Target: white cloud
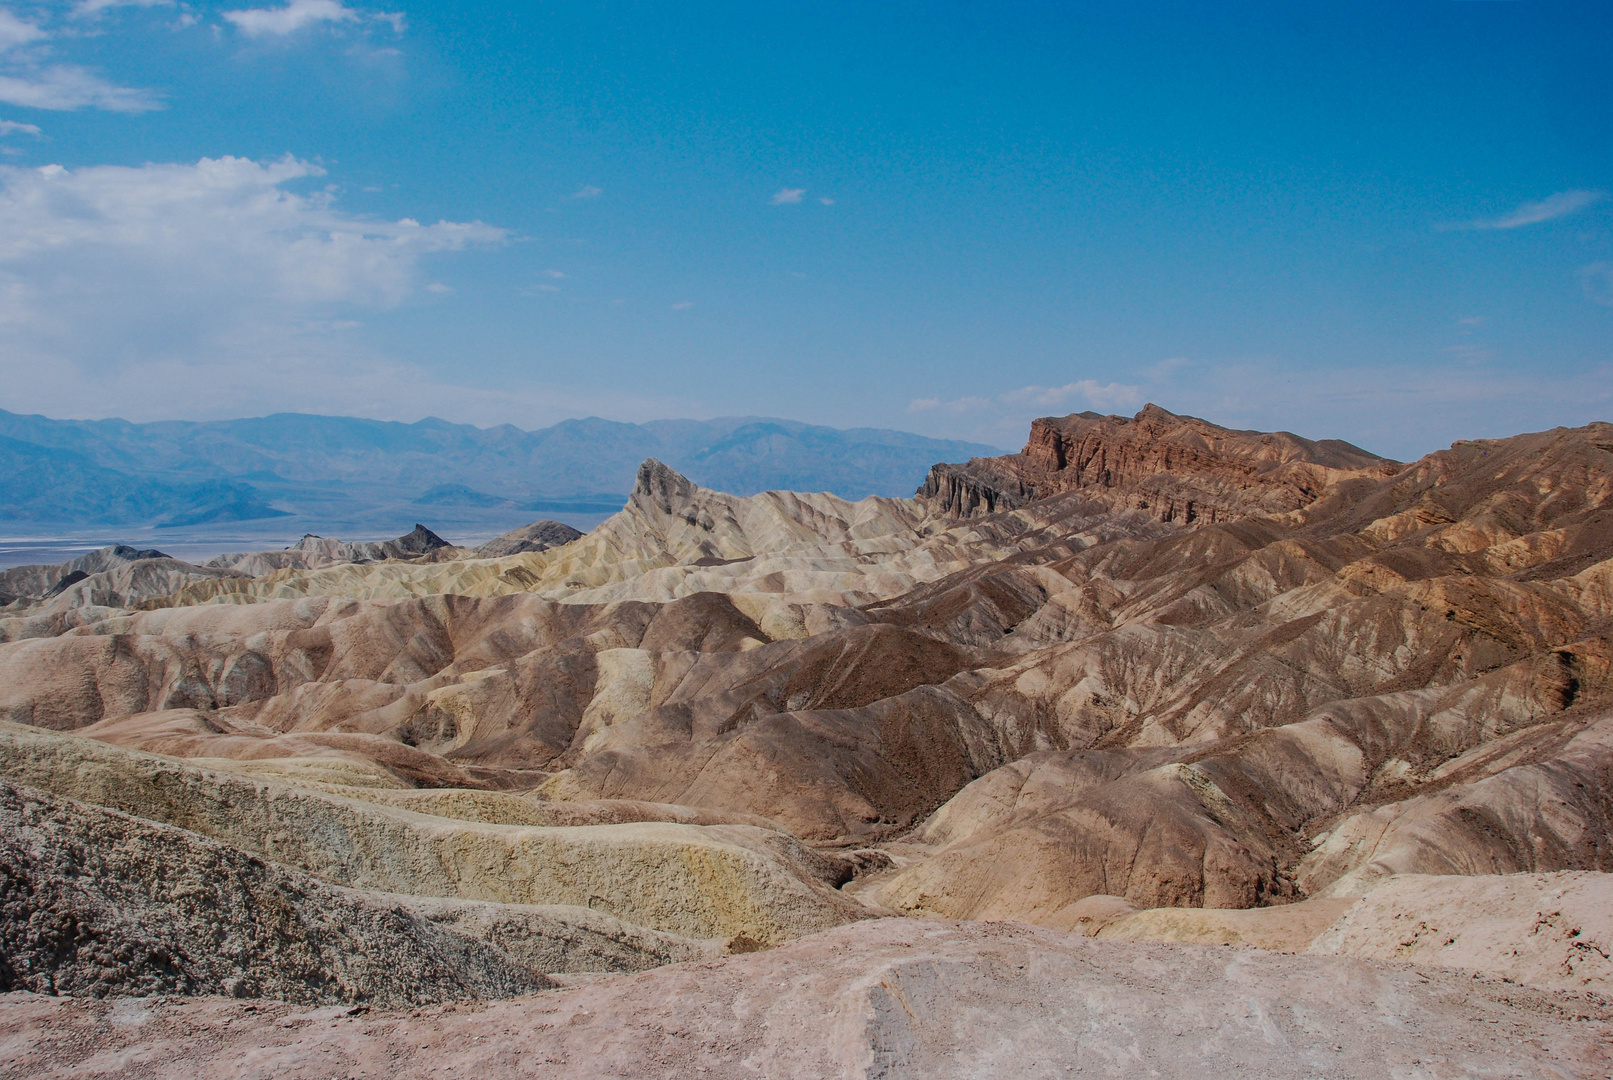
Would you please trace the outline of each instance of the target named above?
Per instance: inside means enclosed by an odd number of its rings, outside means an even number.
[[[223,18],[235,25],[241,32],[250,36],[286,36],[310,26],[325,24],[359,22],[364,16],[357,10],[346,7],[337,0],[289,0],[283,7],[245,9],[222,12]],[[390,21],[402,16],[380,16]]]
[[[90,107],[113,112],[138,113],[164,108],[160,99],[150,90],[115,85],[84,68],[72,65],[53,65],[0,76],[0,102],[52,111],[67,111]]]
[[[217,387],[230,386],[239,412],[256,409],[260,398],[242,388],[256,379],[267,396],[302,395],[305,406],[316,403],[312,387],[271,386],[311,365],[328,367],[326,382],[345,385],[344,365],[380,363],[349,330],[355,309],[388,309],[420,296],[422,262],[436,254],[504,242],[506,231],[479,223],[382,221],[342,211],[328,191],[302,193],[297,188],[322,174],[316,166],[289,158],[264,163],[229,157],[184,165],[0,168],[0,382],[8,400],[49,409],[41,395],[53,380],[91,395],[107,413],[120,410],[117,394],[131,393],[149,409],[160,409],[163,393],[174,396],[170,415],[203,406]],[[169,372],[188,372],[189,383],[164,382]]]
[[[575,200],[581,200],[598,198],[603,193],[603,189],[599,187],[585,184],[568,198]]]
[[[75,18],[88,18],[97,16],[110,9],[120,7],[138,7],[143,8],[172,6],[175,0],[80,0],[73,8],[70,14]]]
[[[287,189],[290,182],[323,174],[319,167],[287,157],[267,164],[226,156],[187,164],[26,169],[0,168],[0,269],[23,269],[34,260],[72,258],[74,272],[93,277],[96,264],[188,274],[204,270],[225,284],[249,280],[252,293],[289,302],[356,302],[386,306],[399,303],[412,287],[415,265],[422,254],[502,241],[506,231],[481,224],[444,222],[423,226],[408,217],[392,223],[362,218],[337,209],[329,192],[301,195]]]
[[[770,200],[772,205],[792,205],[801,203],[806,188],[782,188],[773,195]]]
[[[693,303],[689,301],[682,301],[670,305],[670,310],[685,310],[692,307]]]
[[[548,269],[544,271],[545,275],[553,279],[565,279],[568,275],[563,272],[556,269]]]
[[[834,205],[835,201],[834,199],[826,196],[818,198],[821,205],[827,206]]]
[[[19,46],[45,39],[49,36],[46,31],[34,24],[18,18],[8,10],[0,8],[0,52],[8,51]]]
[[[91,107],[114,112],[142,112],[162,108],[160,97],[148,90],[119,86],[80,66],[48,62],[48,46],[39,44],[51,40],[52,33],[38,24],[18,17],[5,7],[0,9],[0,102],[31,108],[60,111]],[[89,0],[99,5],[95,10],[109,6],[110,0]],[[14,133],[18,128],[3,127],[0,134]]]
[[[1475,230],[1508,230],[1541,223],[1573,214],[1603,199],[1606,193],[1600,191],[1580,189],[1558,193],[1541,200],[1522,204],[1511,212],[1494,218],[1482,219],[1466,223],[1463,228]]]
[[[20,122],[5,120],[0,120],[0,136],[15,134],[28,134],[36,136],[41,135],[41,129],[35,125]]]

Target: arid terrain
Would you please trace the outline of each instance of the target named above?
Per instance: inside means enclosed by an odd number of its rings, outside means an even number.
[[[199,566],[129,547],[0,579],[0,1076],[1195,1076],[1597,1076],[1613,1070],[1613,424],[1461,443],[1406,465],[1340,442],[1226,429],[1150,406],[1130,418],[1085,413],[1036,421],[1022,453],[935,466],[914,499],[709,491],[649,459],[622,511],[585,535],[543,522],[467,551],[423,528],[382,545],[308,538],[290,551],[232,554]]]

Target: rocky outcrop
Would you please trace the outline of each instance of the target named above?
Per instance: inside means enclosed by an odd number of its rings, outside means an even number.
[[[1444,876],[1409,875],[1391,878],[1378,885],[1310,943],[1307,951],[1315,955],[1345,956],[1480,973],[1535,987],[1606,994],[1613,990],[1613,875],[1585,872],[1570,873]]]
[[[662,463],[645,461],[625,508],[577,541],[545,550],[492,559],[404,560],[272,573],[249,582],[223,582],[178,590],[161,602],[169,607],[221,601],[237,603],[315,595],[403,598],[450,593],[475,596],[534,593],[566,603],[605,603],[623,600],[664,602],[705,591],[783,598],[776,616],[783,622],[802,622],[802,605],[850,606],[900,594],[914,585],[969,566],[983,554],[998,558],[1026,544],[1030,521],[1008,522],[993,530],[938,527],[924,507],[912,501],[872,497],[852,502],[830,495],[772,491],[744,498],[701,488]]]
[[[509,997],[554,985],[496,948],[416,914],[394,898],[342,889],[196,835],[0,782],[0,989],[79,995],[213,994],[234,997],[268,997],[307,1004],[366,1002],[391,1007],[429,1002]]]
[[[556,521],[542,520],[500,535],[474,549],[477,556],[483,558],[496,558],[528,552],[539,552],[564,545],[580,538],[583,534],[572,527]]]
[[[387,561],[432,562],[462,551],[418,523],[411,532],[392,540],[373,542],[346,542],[307,535],[294,546],[280,551],[225,554],[197,566],[168,556],[159,551],[118,545],[98,550],[66,563],[48,566],[21,566],[0,573],[0,605],[21,613],[53,615],[83,608],[126,608],[176,593],[189,585],[228,581],[243,582],[278,571]]]
[[[172,592],[190,583],[229,577],[246,577],[241,572],[192,565],[152,549],[137,549],[123,544],[102,548],[62,564],[19,566],[0,573],[0,608],[9,607],[15,611],[42,610],[60,612],[87,607],[119,607]]]
[[[23,601],[38,601],[54,596],[91,576],[137,561],[168,559],[168,555],[153,549],[138,549],[125,545],[112,545],[61,564],[16,566],[0,572],[0,607]]]
[[[0,774],[19,784],[193,832],[350,888],[522,905],[565,905],[596,909],[642,927],[690,938],[745,939],[771,944],[865,916],[865,910],[832,889],[850,870],[779,833],[744,825],[696,826],[667,823],[551,828],[448,819],[263,778],[197,768],[81,738],[0,725]]]
[[[1336,482],[1358,475],[1383,476],[1399,469],[1397,464],[1339,440],[1312,441],[1284,432],[1235,431],[1149,405],[1131,419],[1087,413],[1034,420],[1026,446],[1019,454],[972,460],[964,465],[934,465],[918,496],[941,512],[961,517],[990,515],[1069,491],[1118,510],[1140,510],[1164,522],[1186,526],[1296,510],[1311,503]]]
[[[458,549],[418,522],[409,533],[387,541],[350,542],[307,534],[296,544],[282,551],[233,553],[217,556],[205,563],[206,567],[233,570],[258,577],[278,570],[315,569],[323,567],[381,562],[391,560],[414,561],[433,561],[443,555],[458,553]]]
[[[697,1075],[719,1078],[928,1077],[1143,1075],[1195,1080],[1208,1074],[1274,1077],[1605,1076],[1613,1064],[1613,1015],[1601,1000],[1337,957],[1284,955],[1247,949],[1092,940],[1024,926],[884,919],[847,927],[772,950],[597,981],[566,991],[473,1008],[437,1008],[362,1017],[219,1000],[129,1002],[55,1001],[18,995],[0,1001],[0,1037],[19,1075],[67,1078],[113,1060],[123,1071],[151,1077],[384,1075],[408,1078],[466,1074],[493,1080],[550,1073],[644,1080]]]

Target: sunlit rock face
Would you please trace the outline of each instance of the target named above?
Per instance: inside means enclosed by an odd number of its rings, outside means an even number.
[[[1398,470],[1398,464],[1339,440],[1312,441],[1286,432],[1270,433],[1232,430],[1149,405],[1132,418],[1086,413],[1034,420],[1025,448],[1018,454],[934,466],[918,496],[958,516],[983,516],[1074,490],[1113,509],[1136,509],[1164,521],[1188,525],[1296,510],[1312,502],[1323,489],[1352,475],[1383,476]]]

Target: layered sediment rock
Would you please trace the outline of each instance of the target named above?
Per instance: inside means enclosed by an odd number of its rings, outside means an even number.
[[[1222,934],[1257,917],[1207,915],[1296,905],[1278,939],[1402,876],[1612,871],[1613,620],[1613,425],[1463,443],[1403,467],[1342,444],[1233,431],[1148,409],[1132,421],[1084,415],[1040,423],[1025,454],[949,468],[984,485],[974,497],[938,482],[929,499],[849,501],[777,491],[744,499],[700,488],[658,462],[645,462],[627,507],[591,534],[554,548],[489,559],[438,549],[424,557],[198,580],[127,606],[35,607],[0,621],[0,717],[79,734],[24,753],[26,729],[6,729],[5,776],[186,829],[342,885],[465,901],[589,905],[650,930],[716,941],[781,943],[869,912],[1030,921],[1065,931],[1090,926],[1094,905],[1125,905],[1133,931]]]
[[[1290,511],[1309,504],[1331,485],[1354,475],[1389,475],[1398,464],[1339,440],[1312,441],[1284,432],[1235,431],[1149,405],[1132,418],[1086,413],[1034,420],[1026,446],[1019,454],[933,466],[918,496],[945,513],[961,517],[986,516],[1065,492],[1078,492],[1115,510],[1136,509],[1164,521],[1188,525]]]

